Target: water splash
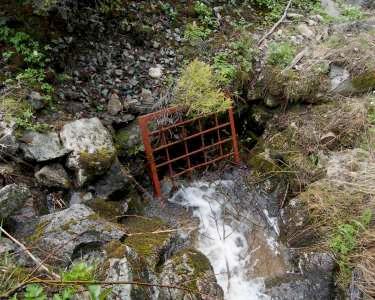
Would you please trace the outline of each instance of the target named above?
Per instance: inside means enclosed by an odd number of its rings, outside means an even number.
[[[217,191],[218,187],[229,187],[235,184],[231,181],[218,181],[210,183],[200,181],[192,184],[191,186],[180,189],[169,201],[194,209],[192,214],[200,220],[198,240],[196,247],[208,257],[214,269],[218,282],[224,291],[224,296],[226,300],[242,300],[269,299],[262,292],[264,285],[261,279],[251,279],[248,275],[248,265],[251,252],[245,235],[246,231],[243,223],[227,214],[227,211],[233,209],[230,203],[223,194]]]

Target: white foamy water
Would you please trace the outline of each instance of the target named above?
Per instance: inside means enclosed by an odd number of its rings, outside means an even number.
[[[228,200],[224,197],[222,193],[217,193],[216,188],[220,185],[225,186],[229,186],[234,183],[230,181],[218,181],[210,184],[206,182],[195,182],[191,186],[180,189],[170,201],[193,209],[193,215],[199,219],[200,223],[198,231],[198,239],[196,247],[208,257],[214,269],[218,282],[224,291],[224,298],[227,300],[249,300],[268,299],[262,294],[263,284],[262,280],[252,280],[248,275],[248,266],[251,250],[249,246],[245,235],[246,231],[242,222],[236,220],[228,215],[226,211],[232,209]]]

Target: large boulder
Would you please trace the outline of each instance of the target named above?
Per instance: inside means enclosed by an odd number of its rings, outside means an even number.
[[[36,243],[40,249],[48,252],[52,249],[58,249],[59,259],[66,262],[69,262],[74,252],[86,246],[103,244],[112,240],[120,240],[125,234],[125,230],[115,223],[109,222],[99,217],[94,211],[82,204],[76,204],[62,211],[47,215],[41,217],[33,235],[29,238],[30,242]]]
[[[24,154],[25,159],[34,161],[39,162],[43,162],[59,158],[65,156],[71,151],[63,147],[58,136],[56,132],[41,133],[30,131],[22,136],[20,140],[21,142],[21,148]]]
[[[217,300],[224,299],[222,288],[217,284],[213,270],[213,269],[207,257],[199,251],[191,249],[186,249],[177,253],[170,259],[165,262],[160,277],[161,285],[178,286],[184,286],[187,290],[179,289],[174,289],[170,288],[160,290],[159,300],[164,300],[205,299],[215,299]]]
[[[22,207],[25,202],[31,195],[30,190],[26,186],[14,184],[10,184],[0,189],[0,219],[4,219],[11,215],[14,212]]]
[[[69,123],[65,124],[60,133],[61,140],[66,148],[72,151],[72,152],[68,158],[67,167],[76,171],[77,183],[80,187],[81,186],[94,176],[104,174],[111,166],[116,156],[116,152],[111,135],[98,118],[93,118],[89,119],[82,119]]]
[[[35,176],[39,184],[43,185],[42,186],[68,189],[72,186],[71,185],[69,177],[67,173],[61,164],[53,164],[45,166],[35,173]]]

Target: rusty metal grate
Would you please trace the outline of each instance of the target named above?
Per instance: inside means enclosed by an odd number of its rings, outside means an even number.
[[[138,117],[141,135],[144,145],[147,159],[155,194],[158,198],[162,196],[160,180],[163,176],[167,176],[173,179],[182,175],[191,174],[195,169],[211,165],[221,160],[228,159],[236,163],[240,163],[236,131],[234,122],[233,109],[231,108],[222,113],[215,113],[186,120],[182,119],[181,109],[177,108],[169,108]]]

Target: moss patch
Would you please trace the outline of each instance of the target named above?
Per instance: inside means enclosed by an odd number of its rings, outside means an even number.
[[[49,221],[45,221],[38,223],[38,224],[35,229],[33,234],[30,236],[28,238],[29,241],[35,243],[33,242],[38,242],[41,237],[43,236],[44,232],[44,230],[49,223]]]
[[[107,201],[103,199],[99,198],[96,198],[88,203],[88,206],[92,208],[98,215],[104,218],[114,222],[121,216],[122,212],[121,205],[119,202],[111,201]]]
[[[375,89],[375,71],[370,71],[365,73],[364,73],[357,76],[352,79],[353,86],[359,91],[364,92],[368,92],[374,89]]]
[[[153,232],[168,229],[167,225],[161,220],[156,218],[150,219],[146,218],[134,217],[127,219],[124,224],[130,233],[143,233],[127,237],[124,243],[135,250],[139,255],[145,258],[153,264],[157,264],[159,259],[159,255],[161,251],[165,246],[168,242],[171,235],[170,233],[151,233]]]

